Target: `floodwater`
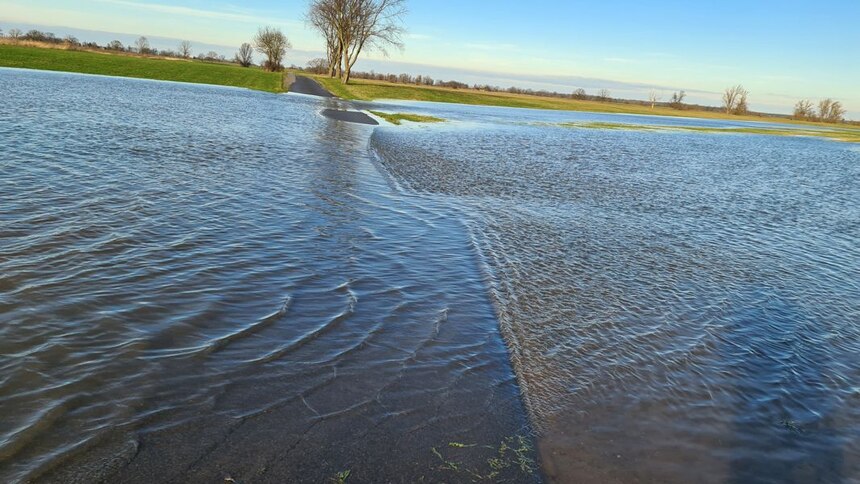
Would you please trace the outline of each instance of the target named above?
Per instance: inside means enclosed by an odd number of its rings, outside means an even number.
[[[797,137],[580,129],[552,125],[567,121],[606,121],[622,123],[705,126],[737,126],[731,122],[402,103],[390,105],[390,110],[409,110],[454,120],[442,126],[376,130],[372,142],[386,167],[406,190],[454,203],[467,221],[490,279],[492,295],[533,424],[538,433],[544,469],[551,479],[570,482],[860,482],[860,153],[851,144]]]
[[[731,122],[406,103],[374,103],[373,109],[437,115],[448,123],[373,127],[327,120],[320,111],[350,107],[332,100],[203,86],[0,69],[0,334],[0,476],[6,480],[144,482],[325,482],[348,470],[348,482],[531,482],[545,478],[557,482],[847,482],[860,481],[860,151],[850,144],[799,137],[582,129],[554,126],[565,121],[734,127]]]
[[[348,472],[348,482],[453,482],[470,480],[473,474],[512,481],[539,481],[529,426],[476,253],[465,224],[447,207],[396,192],[375,165],[368,148],[372,128],[330,120],[318,114],[325,108],[338,108],[336,101],[297,95],[275,95],[237,89],[101,77],[0,69],[0,408],[0,478],[6,482],[326,482]]]

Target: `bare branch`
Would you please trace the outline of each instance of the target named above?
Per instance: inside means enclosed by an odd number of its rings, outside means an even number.
[[[655,90],[651,90],[649,93],[649,100],[651,109],[654,109],[656,103],[660,101],[661,97],[661,95]]]
[[[145,54],[149,53],[150,49],[150,45],[148,39],[144,36],[140,36],[135,42],[137,52],[141,54]]]
[[[401,25],[401,21],[406,12],[405,0],[314,0],[307,16],[308,23],[324,37],[326,41],[331,75],[337,70],[344,82],[348,82],[351,70],[361,53],[376,48],[386,56],[390,47],[402,49],[402,35],[404,31]]]
[[[727,114],[745,114],[748,110],[747,101],[748,91],[744,89],[742,85],[736,85],[725,90],[722,97],[723,107]]]
[[[275,72],[283,70],[283,59],[286,53],[286,50],[292,47],[288,39],[279,29],[271,27],[261,27],[254,39],[254,44],[258,52],[268,57],[263,66],[266,70]]]
[[[819,119],[824,122],[838,123],[842,121],[846,112],[839,101],[835,101],[829,98],[819,101]]]
[[[191,56],[192,46],[190,41],[184,40],[179,44],[178,49],[178,53],[180,57],[184,58],[188,58]]]
[[[253,50],[252,46],[248,43],[243,43],[235,56],[235,62],[244,67],[250,67],[253,63]]]

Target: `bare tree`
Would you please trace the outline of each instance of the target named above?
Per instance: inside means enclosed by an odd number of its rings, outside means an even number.
[[[581,88],[577,88],[573,93],[572,96],[574,99],[583,100],[587,98],[587,95],[585,90]]]
[[[654,109],[656,103],[660,101],[661,97],[661,95],[655,90],[651,90],[649,93],[649,100],[651,109]]]
[[[835,101],[831,106],[831,110],[830,115],[828,119],[831,122],[840,122],[844,121],[844,115],[848,112],[844,109],[839,101]]]
[[[136,49],[138,53],[143,54],[148,53],[150,49],[150,45],[148,39],[144,36],[140,36],[135,42]]]
[[[346,0],[315,0],[311,4],[306,20],[314,30],[318,31],[323,37],[326,43],[327,70],[330,77],[341,76],[342,66],[341,62],[343,49],[338,31],[346,23],[346,19],[341,15],[346,9]]]
[[[747,98],[749,93],[745,90],[741,90],[738,97],[737,102],[734,113],[738,115],[743,115],[748,113],[748,109]]]
[[[842,108],[841,102],[828,98],[819,101],[819,119],[824,122],[838,123],[842,121],[846,110]]]
[[[731,88],[727,88],[724,92],[722,97],[723,107],[727,114],[730,114],[733,110],[736,104],[737,100],[737,90],[739,86],[736,86]]]
[[[306,69],[311,72],[317,74],[324,74],[330,72],[328,60],[324,58],[315,58],[308,62]]]
[[[746,104],[748,93],[743,87],[742,85],[736,85],[725,90],[722,97],[723,107],[727,114],[741,114],[742,112],[746,112]],[[738,112],[740,107],[744,111]]]
[[[827,120],[828,122],[832,122],[836,123],[844,121],[844,115],[848,112],[844,109],[839,101],[835,101],[831,106],[831,110]]]
[[[287,50],[292,47],[288,39],[279,29],[271,27],[261,27],[254,39],[254,45],[257,51],[268,57],[263,66],[266,70],[274,72],[283,70],[282,62]]]
[[[342,52],[343,66],[343,72],[342,79],[345,84],[349,82],[351,70],[363,50],[370,50],[375,48],[387,56],[387,47],[393,47],[401,49],[403,45],[401,39],[404,30],[401,26],[402,17],[406,14],[405,0],[347,0],[350,28],[342,35],[341,43],[344,47]]]
[[[192,50],[192,45],[190,41],[184,40],[179,43],[178,49],[178,55],[183,58],[190,58]]]
[[[825,121],[829,115],[831,106],[833,102],[833,100],[829,98],[825,99],[819,100],[818,107],[818,117],[820,121]]]
[[[676,92],[672,95],[670,103],[673,108],[678,109],[683,109],[683,100],[685,99],[686,95],[685,91],[681,90]]]
[[[252,46],[248,43],[243,43],[235,56],[235,62],[244,67],[250,67],[253,63],[253,50]]]
[[[125,48],[121,42],[117,40],[113,40],[106,45],[107,50],[112,50],[121,51],[125,49]]]
[[[604,88],[599,90],[597,94],[597,98],[602,101],[608,101],[610,98],[610,91]]]
[[[22,31],[16,28],[12,28],[14,29],[10,29],[8,33],[8,37],[16,41],[22,37],[23,33]]]
[[[386,56],[388,47],[402,48],[401,38],[404,31],[400,24],[406,12],[405,0],[314,0],[307,17],[309,23],[326,38],[327,52],[330,58],[331,74],[336,70],[345,84],[349,82],[351,70],[361,53],[376,48]]]
[[[800,100],[795,106],[793,116],[795,119],[804,120],[808,120],[813,119],[815,115],[815,111],[812,102],[808,100]]]

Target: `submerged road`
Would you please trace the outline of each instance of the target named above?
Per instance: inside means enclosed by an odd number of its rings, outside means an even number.
[[[377,121],[365,113],[358,111],[354,111],[339,109],[325,109],[320,112],[325,117],[333,120],[374,126],[379,124]],[[303,76],[295,76],[295,80],[290,85],[289,92],[292,92],[320,97],[331,98],[336,97],[328,91],[320,84],[316,81],[310,78]]]
[[[296,80],[290,86],[289,91],[297,93],[317,96],[331,98],[335,96],[324,88],[323,86],[313,79],[303,76],[296,76]]]

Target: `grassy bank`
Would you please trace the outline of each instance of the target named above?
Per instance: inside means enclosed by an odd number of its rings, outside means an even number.
[[[254,67],[244,68],[237,65],[192,60],[134,56],[102,52],[54,49],[14,45],[0,45],[0,67],[9,67],[105,75],[240,87],[270,92],[282,92],[282,82],[283,76],[279,73],[270,73]]]
[[[662,106],[651,107],[642,105],[548,97],[500,92],[489,92],[473,90],[411,85],[359,79],[351,80],[349,85],[345,85],[338,79],[311,75],[329,91],[341,98],[355,100],[371,100],[384,99],[425,101],[506,107],[597,112],[604,113],[649,115],[766,122],[791,124],[825,126],[820,124],[792,120],[787,118],[752,115],[738,116],[718,112],[699,110],[679,110]]]

